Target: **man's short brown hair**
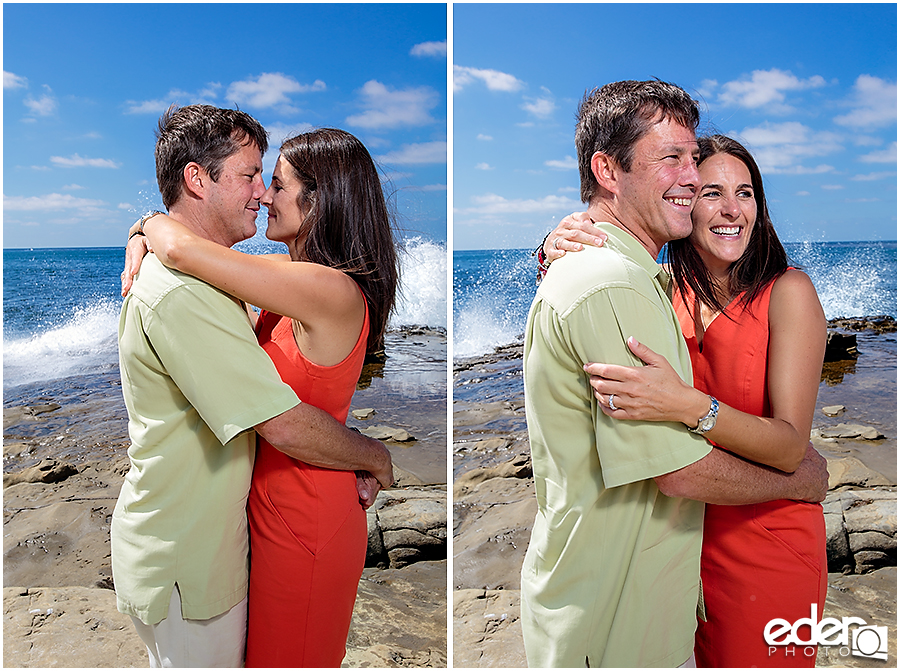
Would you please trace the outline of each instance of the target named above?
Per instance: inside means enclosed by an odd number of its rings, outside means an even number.
[[[658,80],[644,81],[623,81],[611,83],[585,94],[579,110],[575,138],[581,182],[581,200],[588,204],[594,195],[597,184],[591,169],[591,158],[597,152],[601,152],[614,158],[626,172],[631,170],[634,144],[656,123],[669,119],[695,131],[699,123],[699,110],[696,102],[681,87]]]
[[[159,120],[155,153],[158,186],[166,209],[170,209],[181,197],[183,168],[189,163],[195,162],[205,169],[213,181],[217,181],[225,160],[239,151],[242,146],[252,143],[264,154],[268,147],[267,134],[261,124],[248,114],[239,110],[222,109],[209,105],[192,105],[180,107],[172,105]]]

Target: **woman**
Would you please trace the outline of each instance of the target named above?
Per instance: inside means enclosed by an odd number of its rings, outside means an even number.
[[[700,185],[692,212],[693,232],[688,239],[669,242],[668,256],[676,289],[672,300],[691,354],[695,388],[685,384],[663,358],[635,341],[628,345],[648,365],[640,368],[595,364],[585,366],[603,413],[617,419],[683,422],[690,429],[711,411],[712,397],[718,400],[718,418],[705,435],[716,444],[743,457],[790,473],[799,466],[807,447],[825,347],[825,318],[813,285],[805,274],[788,266],[787,257],[769,218],[759,169],[749,152],[735,140],[718,135],[700,139]],[[812,603],[821,619],[827,584],[824,520],[821,505],[785,500],[747,506],[706,506],[701,574],[706,619],[699,622],[694,646],[698,667],[815,666],[815,647],[771,650],[762,637],[766,623],[776,617],[792,622],[809,617]],[[579,224],[567,220],[546,239],[544,251],[551,260],[579,247],[572,240],[594,244],[594,235],[563,231]]]
[[[197,277],[263,310],[258,319],[250,309],[259,341],[282,376],[302,401],[328,411],[337,421],[345,422],[367,351],[380,351],[398,283],[397,262],[390,219],[375,166],[363,144],[344,130],[321,129],[285,140],[270,185],[260,202],[268,208],[267,238],[287,244],[290,256],[268,257],[248,255],[205,240],[164,214],[147,219],[142,227],[151,247],[165,265]],[[342,661],[355,598],[366,555],[367,527],[354,472],[318,468],[288,457],[260,437],[247,509],[250,528],[251,558],[246,666],[251,667],[338,667]]]

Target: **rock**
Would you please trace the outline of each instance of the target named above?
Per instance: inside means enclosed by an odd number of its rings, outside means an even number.
[[[857,341],[856,335],[837,332],[838,331],[828,330],[825,350],[824,361],[828,362],[854,359],[858,358]]]
[[[484,480],[463,497],[454,496],[454,567],[453,588],[504,589],[519,589],[521,568],[537,509],[533,483],[530,478],[524,479],[505,477]]]
[[[897,570],[896,566],[873,571],[864,575],[844,575],[829,573],[827,598],[822,616],[837,619],[854,617],[863,619],[868,626],[884,626],[888,629],[887,661],[874,660],[850,654],[849,649],[836,646],[820,646],[816,662],[816,667],[839,668],[869,667],[892,668],[897,667],[896,644],[897,613],[896,608]]]
[[[884,435],[874,428],[856,424],[846,424],[842,423],[832,427],[827,427],[819,429],[819,434],[825,438],[839,438],[844,439],[861,438],[867,440],[872,440],[883,439]]]
[[[371,418],[375,414],[375,410],[372,408],[366,408],[362,409],[355,409],[351,411],[352,416],[359,420],[365,420]]]
[[[60,409],[62,405],[52,402],[48,402],[50,403],[27,405],[29,406],[24,406],[24,411],[28,414],[35,416]]]
[[[826,552],[828,560],[828,573],[852,573],[855,567],[850,549],[848,534],[844,523],[842,506],[839,493],[830,493],[823,504],[826,534]]]
[[[385,565],[397,568],[419,561],[446,559],[447,520],[446,491],[443,487],[382,491],[369,511],[367,519],[369,526],[369,543],[366,566]]]
[[[376,440],[398,442],[408,442],[416,439],[403,429],[381,425],[377,425],[362,429],[361,433]]]
[[[3,665],[7,668],[20,667],[81,667],[146,668],[148,664],[146,648],[137,634],[129,616],[117,612],[114,592],[108,590],[83,587],[33,588],[4,587]]]
[[[517,455],[513,460],[491,467],[474,469],[459,476],[454,483],[454,500],[462,497],[472,490],[476,485],[486,480],[497,477],[528,478],[532,477],[531,458],[527,455]]]
[[[832,406],[826,406],[821,409],[823,414],[830,417],[838,416],[844,413],[846,409],[844,405],[834,405]]]
[[[849,535],[849,546],[851,551],[855,554],[864,551],[874,551],[886,554],[896,550],[896,538],[887,535],[876,531],[865,531],[867,532],[854,533]]]
[[[453,616],[454,656],[453,663],[456,668],[527,668],[519,614],[519,590],[507,590],[461,589],[454,592]]]
[[[359,587],[347,644],[347,653],[341,666],[356,668],[428,667],[447,668],[447,618],[446,581],[447,561],[421,561],[399,569],[365,569]]]
[[[864,573],[886,566],[896,566],[897,534],[896,512],[897,508],[896,492],[892,490],[849,490],[830,493],[823,504],[826,528],[826,544],[829,572],[854,573]]]
[[[891,565],[891,557],[887,553],[876,551],[864,550],[853,554],[856,565],[855,570],[855,574],[863,574],[868,573],[876,569]],[[893,564],[896,565],[896,554],[893,555]]]
[[[868,531],[876,531],[886,534],[896,536],[897,528],[897,500],[895,491],[875,490],[842,491],[841,500],[844,518],[849,533],[858,533]]]
[[[832,490],[843,486],[864,487],[889,486],[893,483],[883,475],[867,467],[858,459],[854,457],[843,457],[839,458],[827,458],[827,466],[829,473],[829,489]]]
[[[870,330],[880,334],[896,332],[897,328],[897,323],[895,318],[887,315],[879,315],[875,316],[868,316],[856,318],[845,318],[841,317],[829,320],[828,325],[833,327],[856,331]]]
[[[56,483],[61,482],[78,473],[78,469],[69,464],[61,464],[51,459],[45,459],[35,466],[23,470],[17,473],[3,473],[3,488],[19,483]]]

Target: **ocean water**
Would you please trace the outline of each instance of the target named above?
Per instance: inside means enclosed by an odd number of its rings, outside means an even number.
[[[13,388],[43,381],[100,373],[118,374],[117,325],[122,300],[119,294],[119,278],[123,265],[125,251],[121,248],[79,248],[75,249],[6,249],[3,253],[3,395],[8,403]],[[447,255],[445,246],[418,237],[403,241],[401,251],[401,293],[389,327],[394,330],[407,326],[425,326],[437,329],[447,329]],[[238,248],[251,253],[284,252],[284,247],[258,236],[239,244]]]
[[[454,251],[453,266],[453,326],[452,357],[459,359],[490,353],[497,347],[521,341],[528,311],[536,290],[536,261],[529,250]],[[816,288],[827,318],[885,315],[897,317],[897,241],[878,242],[832,242],[786,243],[785,247],[792,262],[808,274]]]

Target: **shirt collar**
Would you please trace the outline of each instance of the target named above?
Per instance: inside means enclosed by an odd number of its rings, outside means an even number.
[[[609,242],[645,270],[649,276],[655,278],[668,295],[670,287],[670,275],[656,261],[634,236],[623,229],[608,222],[598,222],[594,225],[606,234]]]

